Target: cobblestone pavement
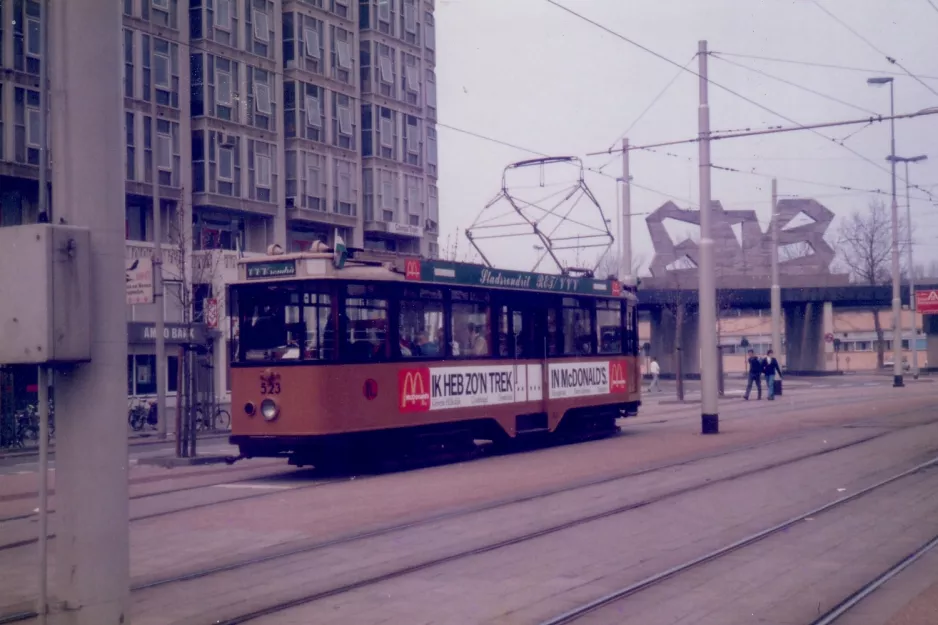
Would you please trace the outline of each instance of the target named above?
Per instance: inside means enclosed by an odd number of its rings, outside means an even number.
[[[131,524],[132,577],[139,582],[251,557],[283,553],[307,546],[307,551],[180,584],[134,593],[134,624],[207,623],[296,597],[567,523],[573,526],[475,556],[467,557],[266,617],[262,623],[533,623],[638,575],[646,575],[837,496],[839,488],[853,490],[910,465],[938,449],[938,425],[901,429],[936,418],[931,385],[902,388],[807,389],[772,402],[725,402],[721,407],[721,436],[699,436],[699,405],[647,405],[639,418],[624,421],[622,435],[605,440],[405,472],[325,483],[307,472],[285,472],[283,464],[205,469],[131,468],[132,488],[165,488],[168,475],[175,484],[215,485],[131,504],[131,516],[206,502],[212,504]],[[34,592],[34,546],[0,551],[0,616],[29,604]],[[895,514],[896,523],[914,528],[931,513],[927,497],[916,495],[910,483],[891,495],[893,511],[914,505],[913,515]],[[28,494],[34,475],[0,476],[0,519],[8,513],[4,493]],[[316,544],[402,523],[415,523],[410,528],[309,551]],[[676,463],[670,468],[577,488],[585,482]],[[219,492],[264,491],[264,496],[216,503]],[[854,531],[882,545],[883,558],[894,548],[865,525]],[[634,505],[633,510],[578,524],[583,517]],[[778,603],[769,586],[758,590],[765,608]],[[733,475],[771,464],[781,466],[732,479]],[[528,500],[496,508],[491,503],[523,497]],[[853,443],[841,450],[804,459],[798,458]],[[534,499],[530,495],[553,489],[566,491]],[[452,516],[427,523],[426,518],[444,513]],[[882,509],[871,503],[864,519]],[[785,546],[767,552],[785,554]]]

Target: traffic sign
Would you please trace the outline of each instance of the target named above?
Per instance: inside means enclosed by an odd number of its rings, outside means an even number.
[[[834,335],[831,333],[826,333],[825,336],[825,342],[829,343],[833,343],[834,341]]]
[[[216,298],[206,298],[204,309],[205,311],[205,321],[207,326],[213,329],[218,327],[218,302]]]
[[[938,290],[929,290],[925,291],[916,291],[916,310],[922,314],[938,314]]]

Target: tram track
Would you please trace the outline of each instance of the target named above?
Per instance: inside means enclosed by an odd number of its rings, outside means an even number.
[[[880,588],[932,550],[938,547],[938,536],[937,534],[898,561],[882,573],[859,588],[853,593],[816,620],[812,621],[810,625],[832,625],[838,621]]]
[[[540,622],[539,625],[568,625],[604,607],[653,587],[666,581],[780,533],[808,519],[812,519],[850,502],[854,501],[900,480],[917,474],[927,469],[938,466],[938,456],[829,503],[805,512],[681,564],[677,565],[578,606],[556,616]],[[852,596],[865,596],[864,589],[871,588],[873,584],[878,582],[876,588],[911,563],[909,559],[917,554],[916,559],[938,544],[938,535],[922,547]],[[830,617],[834,620],[817,621],[811,625],[828,625],[833,622],[847,610]],[[847,605],[847,601],[841,603],[848,609],[860,601]]]
[[[293,608],[470,557],[484,554],[642,508],[682,496],[700,489],[755,475],[866,443],[896,432],[892,430],[826,449],[797,456],[715,479],[702,480],[680,489],[675,489],[659,495],[553,525],[474,548],[463,550],[357,580],[353,582],[298,596],[238,616],[212,621],[216,625],[235,625]],[[580,488],[587,485],[578,486],[478,507],[469,510],[440,515],[412,522],[327,541],[288,551],[245,560],[173,577],[169,577],[133,586],[135,592],[206,577],[293,556],[306,554],[327,548],[414,528],[431,523],[494,509]],[[666,466],[618,477],[618,480],[671,467]],[[612,482],[615,478],[594,481],[591,485]],[[908,427],[933,425],[937,420]],[[938,464],[938,459],[932,459],[929,464]],[[839,503],[844,503],[849,499],[845,498]]]
[[[852,441],[711,480],[705,480],[658,496],[552,526],[527,534],[428,561],[342,586],[307,595],[218,623],[232,625],[361,588],[461,559],[507,547],[680,496],[701,488],[739,479],[867,443],[904,430],[930,426],[938,423],[936,419],[905,425],[873,424],[878,420],[916,414],[920,410],[913,408],[875,415],[846,424],[825,424],[756,443],[738,446],[713,453],[702,454],[679,461],[613,474],[523,496],[500,500],[349,535],[276,552],[133,584],[131,589],[134,593],[207,577],[252,566],[419,527],[429,524],[536,500],[572,491],[733,455],[812,435],[818,431],[867,426],[882,428],[881,432]],[[132,520],[141,520],[230,502],[326,485],[347,480],[342,479],[295,488],[255,494],[137,517]],[[36,613],[24,612],[15,614],[0,615],[0,625],[34,618]],[[202,485],[186,489],[208,488],[214,485]],[[167,491],[144,495],[156,496]],[[265,478],[250,478],[244,481]]]
[[[204,502],[136,516],[130,518],[129,522],[138,522],[229,503],[271,496],[288,492],[297,492],[348,481],[354,477],[350,476],[279,489],[275,489],[238,496],[231,497],[216,501]],[[199,485],[147,494],[129,498],[131,500],[138,500],[147,498],[174,494],[196,490],[217,488],[222,484],[247,484],[257,481],[291,474],[286,472],[268,476],[247,478],[243,480],[232,481],[216,484]],[[38,542],[38,537],[0,544],[0,552],[34,544]],[[33,512],[29,514],[3,519],[2,522],[27,519],[35,517],[37,513]],[[47,538],[51,540],[57,537],[55,533],[50,533]]]

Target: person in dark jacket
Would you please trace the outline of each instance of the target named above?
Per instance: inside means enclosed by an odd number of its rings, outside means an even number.
[[[761,400],[762,389],[761,384],[762,366],[762,362],[759,358],[755,356],[754,351],[750,349],[748,352],[748,380],[746,390],[744,396],[744,400],[749,400],[749,398],[753,384],[755,384],[757,391],[757,399]]]
[[[763,372],[766,378],[767,390],[767,400],[775,400],[775,382],[776,376],[781,380],[781,371],[777,360],[774,356],[773,350],[768,350],[766,358],[762,362],[762,366]]]

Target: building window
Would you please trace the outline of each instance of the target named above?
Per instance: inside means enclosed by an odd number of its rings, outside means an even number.
[[[352,36],[348,31],[336,26],[331,26],[332,40],[332,77],[335,79],[347,84],[352,84],[352,77],[353,63],[351,46]]]
[[[272,111],[269,86],[261,83],[255,83],[254,88],[255,103],[256,111],[265,115],[270,115]]]
[[[351,98],[343,94],[334,93],[333,108],[334,112],[333,129],[333,145],[344,149],[355,150],[355,128],[353,112],[351,105]]]
[[[323,108],[324,89],[315,85],[304,83],[304,97],[303,102],[304,114],[303,118],[305,122],[304,127],[304,136],[308,139],[321,142],[325,139],[323,125]]]
[[[326,201],[326,193],[325,158],[319,155],[310,153],[305,153],[305,173],[304,196],[304,207],[315,210],[324,210]]]
[[[435,126],[427,126],[427,170],[428,174],[434,177],[438,177],[438,161],[437,132]]]
[[[424,211],[423,199],[421,191],[422,182],[421,179],[415,176],[405,175],[404,179],[405,187],[405,193],[406,213],[409,215],[408,220],[411,225],[420,226]]]
[[[266,44],[270,42],[269,20],[268,16],[265,12],[255,9],[252,14],[253,22],[253,35],[255,40]]]
[[[435,22],[433,14],[430,12],[425,12],[424,19],[425,48],[430,51],[435,51],[436,44],[435,31]],[[431,59],[433,56],[431,53]]]
[[[427,109],[427,117],[432,120],[436,120],[437,110],[437,102],[436,83],[435,72],[429,68],[426,72],[425,102]]]
[[[220,71],[216,73],[217,78],[216,95],[216,103],[223,106],[231,106],[232,102],[231,75],[225,72]]]
[[[218,179],[229,182],[233,181],[233,175],[234,151],[233,147],[227,146],[222,146],[218,152]]]
[[[126,159],[126,180],[135,180],[135,115],[131,112],[125,112],[125,137]]]
[[[403,5],[401,23],[401,38],[412,45],[419,45],[418,37],[417,9],[415,0],[403,0]]]
[[[419,166],[421,163],[421,154],[422,148],[419,121],[417,117],[408,115],[405,119],[404,133],[405,153],[405,158],[403,159],[406,163]]]
[[[398,196],[398,175],[394,172],[386,170],[377,170],[380,182],[379,197],[381,212],[380,218],[382,222],[392,223],[396,221],[397,210],[399,201]]]
[[[134,38],[133,31],[126,29],[123,32],[124,36],[123,43],[124,65],[124,96],[130,98],[134,98]]]
[[[334,183],[335,191],[334,212],[344,215],[351,216],[355,216],[357,212],[357,191],[354,178],[356,168],[352,162],[337,158],[334,159],[335,173]]]
[[[428,229],[432,231],[436,231],[439,223],[439,215],[438,190],[436,186],[430,185],[428,188]]]
[[[383,107],[379,107],[379,117],[378,136],[380,148],[379,156],[386,159],[394,159],[396,154],[396,146],[397,142],[396,131],[396,113],[390,109]]]
[[[379,89],[380,94],[386,97],[395,98],[397,97],[395,85],[396,85],[396,62],[395,64],[396,51],[392,48],[383,44],[377,44],[378,60],[378,67]]]
[[[338,16],[345,19],[349,19],[350,17],[349,0],[331,0],[331,11]]]
[[[419,60],[414,56],[404,52],[404,69],[401,86],[402,88],[403,99],[409,104],[417,106],[419,103],[420,90],[419,79],[420,68],[419,67]]]
[[[168,90],[170,86],[170,60],[168,54],[168,42],[160,40],[154,40],[154,61],[155,83],[158,88],[162,88]],[[165,48],[165,52],[160,50],[161,46]]]
[[[323,22],[307,16],[303,16],[302,38],[303,36],[302,46],[305,69],[318,74],[323,74],[322,58],[323,54],[322,40],[323,38]]]
[[[232,18],[231,11],[231,0],[215,0],[214,26],[217,28],[227,32],[231,32],[231,22]]]
[[[254,140],[249,142],[249,165],[253,170],[251,190],[251,199],[267,202],[274,201],[274,194],[276,170],[276,164],[274,147],[270,143]]]

